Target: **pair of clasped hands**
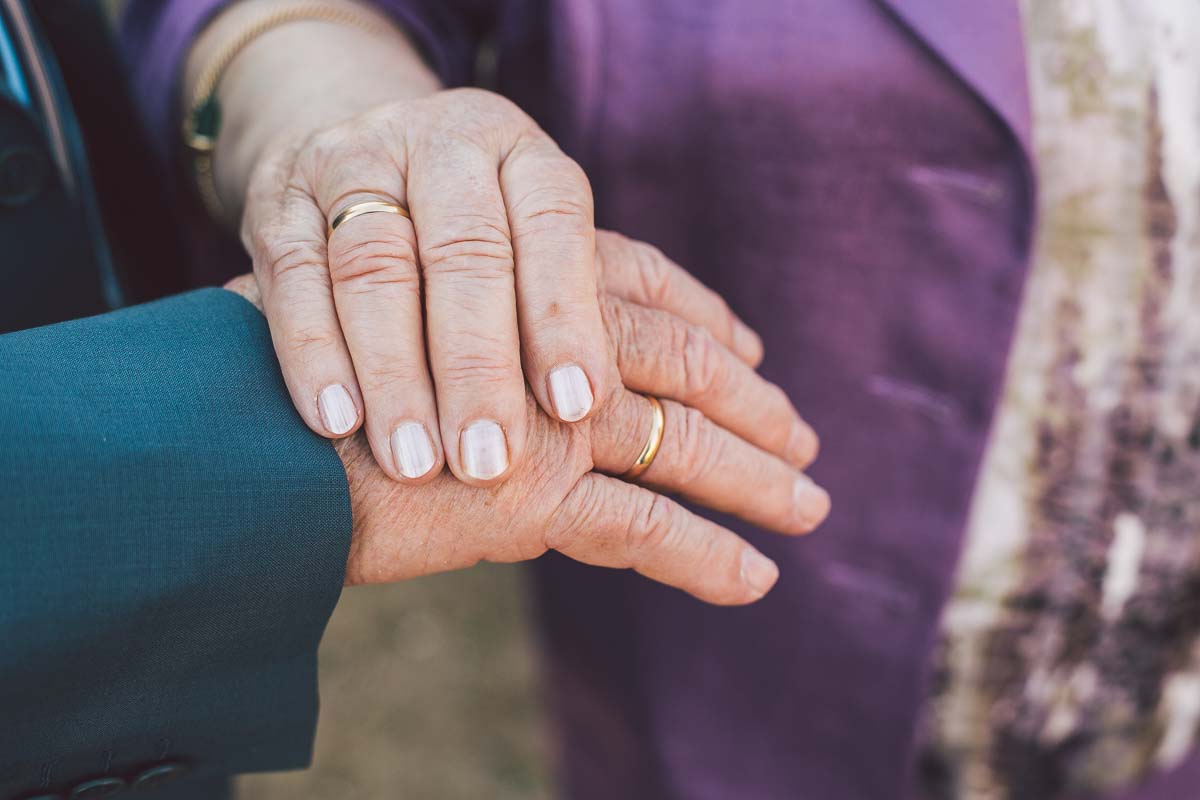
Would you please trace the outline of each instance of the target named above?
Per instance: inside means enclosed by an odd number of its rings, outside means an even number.
[[[581,169],[513,102],[479,89],[441,91],[430,77],[409,83],[409,96],[377,103],[365,89],[352,113],[309,114],[304,123],[255,132],[271,104],[257,106],[253,53],[226,90],[232,134],[217,152],[217,185],[237,216],[255,271],[228,284],[264,311],[287,387],[300,415],[313,431],[334,440],[348,473],[355,521],[346,584],[388,582],[490,561],[527,561],[551,549],[588,564],[628,568],[717,604],[745,604],[761,598],[778,580],[778,567],[740,537],[669,500],[664,491],[784,534],[807,533],[827,515],[831,499],[801,471],[815,458],[819,441],[781,389],[757,375],[762,342],[716,295],[652,247],[594,227],[590,186]],[[655,416],[647,394],[661,399],[664,425],[658,454],[636,481],[621,480],[646,445]],[[409,213],[362,213],[328,231],[340,211],[371,200],[395,204]],[[327,39],[355,34],[328,30]]]

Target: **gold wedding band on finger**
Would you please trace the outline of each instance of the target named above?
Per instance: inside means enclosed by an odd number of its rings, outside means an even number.
[[[651,427],[647,440],[632,467],[620,477],[629,480],[635,479],[641,475],[650,467],[658,452],[663,439],[665,427],[665,416],[661,402],[655,397],[651,395],[644,395],[651,405]]]
[[[331,236],[338,227],[348,221],[358,216],[373,213],[387,213],[399,215],[411,219],[409,212],[400,205],[384,201],[364,201],[349,205],[335,216],[328,227],[327,236]]]

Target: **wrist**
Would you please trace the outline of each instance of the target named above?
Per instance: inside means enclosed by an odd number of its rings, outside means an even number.
[[[241,47],[220,73],[215,92],[220,108],[220,126],[212,154],[213,182],[227,222],[236,227],[251,174],[264,155],[305,138],[313,132],[390,101],[428,94],[441,87],[404,33],[379,11],[350,0],[307,0],[302,6],[335,9],[352,16],[356,24],[336,20],[297,18],[270,27]],[[192,99],[214,61],[219,63],[223,51],[271,15],[299,7],[295,0],[243,0],[228,7],[199,35],[186,61],[183,96]]]
[[[369,582],[360,557],[362,532],[366,526],[365,518],[370,512],[371,502],[363,503],[364,489],[369,483],[372,456],[361,433],[352,436],[334,440],[330,442],[345,471],[351,499],[351,537],[343,585],[348,586]],[[242,274],[224,284],[224,289],[240,296],[252,304],[259,312],[263,312],[262,298],[255,277],[251,274]]]

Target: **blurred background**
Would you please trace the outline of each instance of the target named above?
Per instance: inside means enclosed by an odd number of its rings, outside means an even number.
[[[393,586],[352,588],[344,592],[320,648],[321,711],[312,770],[250,776],[240,779],[238,796],[244,800],[409,798],[523,800],[549,799],[548,743],[536,692],[538,670],[521,566],[481,565],[472,570],[409,581]]]
[[[469,571],[344,592],[320,649],[321,712],[312,770],[245,777],[238,783],[242,800],[289,798],[482,798],[537,800],[551,797],[550,739],[540,698],[535,636],[522,567],[485,564]],[[1025,0],[1024,5],[1043,192],[1044,211],[1037,264],[1057,267],[1030,294],[1046,305],[1057,296],[1047,282],[1055,276],[1123,275],[1120,264],[1152,265],[1146,257],[1175,235],[1174,228],[1143,224],[1145,216],[1134,211],[1147,193],[1152,207],[1165,175],[1187,184],[1175,195],[1196,202],[1195,148],[1180,146],[1194,140],[1196,61],[1185,57],[1196,45],[1180,32],[1200,29],[1196,0],[1171,0],[1142,4],[1120,0]],[[1024,384],[1009,388],[1009,413],[999,428],[1014,439],[1039,420],[1041,406]],[[1017,449],[989,461],[990,494],[1024,492],[1025,463],[1003,460],[1022,455]],[[1037,342],[1054,340],[1037,326],[1053,322],[1053,314],[1029,314],[1025,336],[1032,344],[1017,348],[1013,362],[1039,375]],[[943,745],[965,748],[991,736],[991,719],[981,714],[973,726],[960,726]],[[966,553],[966,588],[986,587],[990,572],[973,573],[972,552]],[[1083,146],[1107,157],[1082,171],[1072,155]],[[105,0],[115,15],[122,0]],[[977,541],[998,541],[990,534]]]

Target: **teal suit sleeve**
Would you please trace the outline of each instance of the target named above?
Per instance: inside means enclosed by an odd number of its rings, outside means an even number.
[[[202,783],[237,773],[301,767],[309,762],[317,708],[316,649],[343,582],[351,525],[346,476],[332,446],[306,429],[285,392],[263,318],[249,303],[230,293],[212,288],[94,318],[0,336],[0,799],[51,790],[63,793],[93,775],[131,782],[140,771],[163,762],[185,765],[189,780]]]

